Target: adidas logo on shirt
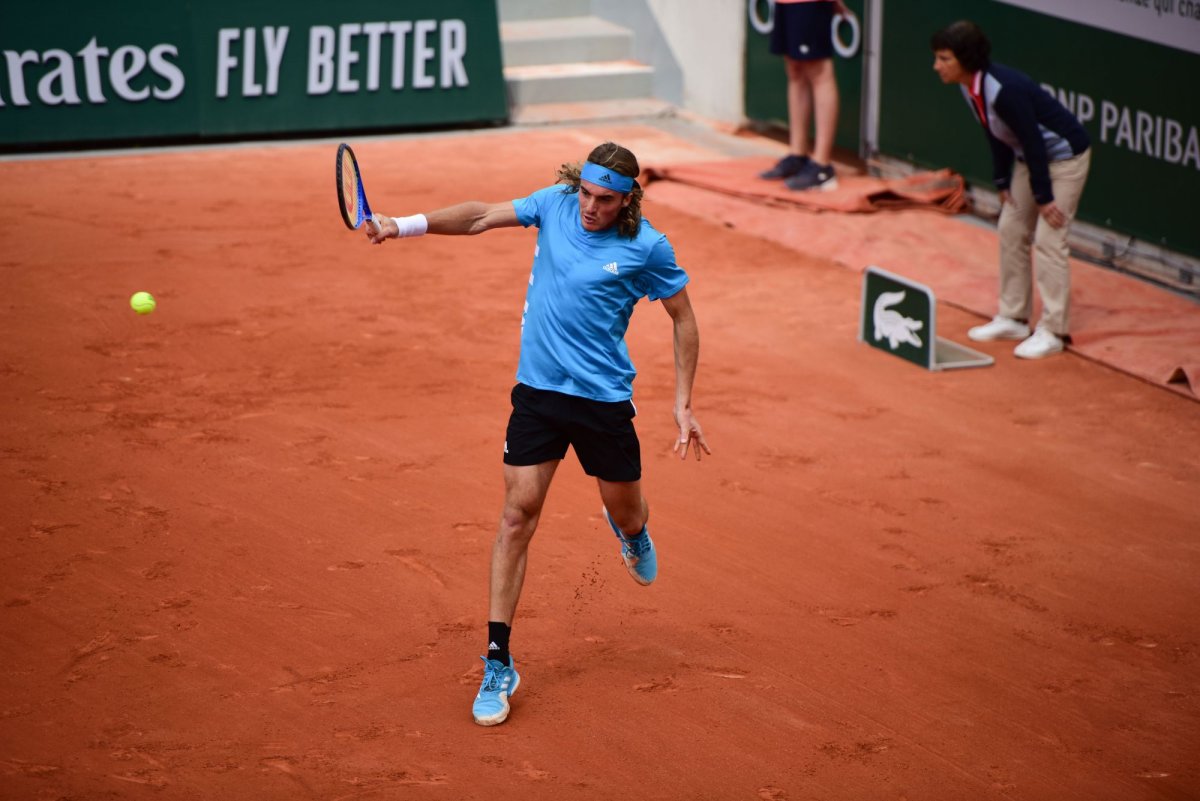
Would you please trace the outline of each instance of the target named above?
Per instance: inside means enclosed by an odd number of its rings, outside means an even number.
[[[614,275],[619,274],[618,265],[616,262],[611,262],[605,265],[601,268]]]

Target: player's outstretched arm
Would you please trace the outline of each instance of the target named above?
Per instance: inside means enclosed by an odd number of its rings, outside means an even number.
[[[392,238],[401,238],[422,235],[426,233],[448,235],[473,235],[497,228],[521,225],[511,201],[491,204],[477,201],[470,201],[423,214],[394,218],[376,214],[375,220],[379,228],[377,233],[367,229],[367,237],[375,245]]]
[[[685,288],[671,297],[662,299],[663,306],[673,320],[673,334],[676,377],[676,395],[673,413],[679,428],[679,435],[672,450],[682,459],[686,458],[689,446],[694,446],[697,460],[701,458],[702,452],[711,455],[711,450],[708,446],[701,427],[692,410],[692,394],[699,353],[699,335],[697,321]]]

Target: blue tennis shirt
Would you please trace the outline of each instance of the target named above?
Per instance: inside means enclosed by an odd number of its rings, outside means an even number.
[[[653,300],[676,295],[689,281],[686,272],[675,263],[675,254],[667,238],[643,219],[635,239],[620,237],[615,226],[599,233],[585,230],[580,219],[578,194],[564,192],[564,185],[554,185],[512,202],[522,226],[536,225],[539,230],[523,313],[520,357],[516,380],[532,387],[607,402],[630,400],[636,372],[623,339],[634,307],[643,296]]]

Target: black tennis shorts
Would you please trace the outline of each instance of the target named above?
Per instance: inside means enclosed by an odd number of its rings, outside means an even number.
[[[641,480],[640,446],[633,422],[636,410],[632,401],[602,402],[556,392],[536,389],[518,382],[511,394],[513,410],[508,423],[503,462],[508,465],[527,466],[564,458],[568,447],[573,447],[586,474],[610,482],[629,482]]]
[[[776,3],[773,29],[771,33],[770,52],[776,55],[784,55],[796,60],[808,61],[833,58],[832,22],[834,13],[834,2],[801,2],[796,3]]]

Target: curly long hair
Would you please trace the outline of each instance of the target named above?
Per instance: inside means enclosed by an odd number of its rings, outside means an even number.
[[[601,166],[608,168],[622,175],[635,179],[633,187],[629,194],[630,202],[620,210],[616,222],[619,236],[632,239],[637,236],[642,219],[641,204],[644,193],[642,187],[636,180],[641,171],[636,158],[632,152],[625,148],[612,142],[605,142],[592,150],[586,160]],[[566,193],[578,193],[580,186],[582,163],[562,164],[556,173],[557,182],[566,185]]]

